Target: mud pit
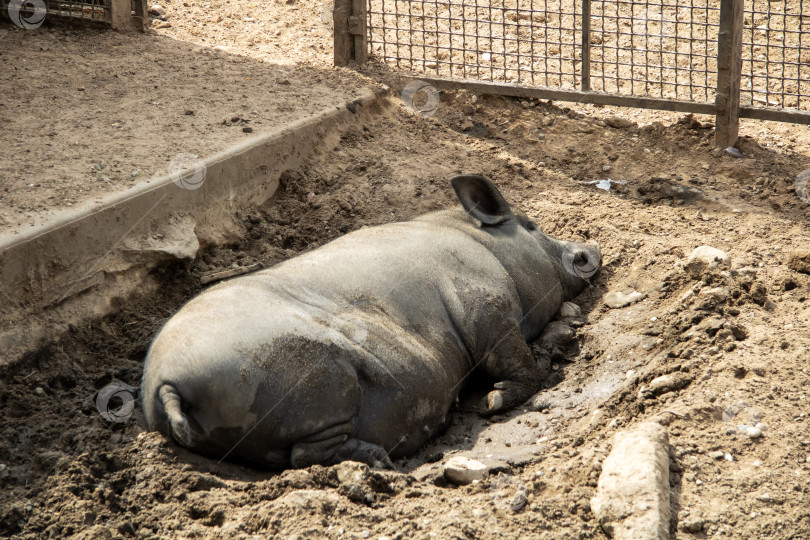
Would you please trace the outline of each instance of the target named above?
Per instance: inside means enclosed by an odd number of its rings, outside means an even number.
[[[118,312],[90,325],[76,327],[0,378],[0,483],[0,535],[28,538],[78,536],[84,538],[232,537],[335,538],[604,538],[589,508],[601,465],[616,430],[655,417],[669,427],[670,447],[674,538],[804,537],[810,529],[810,436],[806,416],[809,345],[808,276],[787,267],[788,256],[809,246],[808,205],[793,194],[794,178],[807,164],[806,155],[767,149],[748,137],[738,145],[748,159],[711,155],[712,130],[662,115],[662,123],[624,129],[605,127],[603,110],[591,108],[588,116],[543,102],[519,102],[446,93],[434,118],[415,117],[394,103],[386,116],[343,132],[339,146],[311,157],[300,170],[287,172],[273,203],[240,215],[243,241],[208,251],[191,265],[161,267],[162,288],[156,296],[124,300]],[[551,357],[555,369],[546,389],[511,413],[483,421],[473,411],[486,380],[466,392],[452,415],[451,428],[412,458],[398,461],[396,472],[316,467],[280,473],[254,470],[197,457],[145,429],[137,407],[127,423],[110,424],[96,410],[96,393],[113,379],[138,386],[146,348],[163,320],[200,289],[203,274],[258,262],[271,265],[357,228],[403,219],[456,203],[447,179],[460,172],[483,173],[548,233],[566,239],[599,241],[605,268],[576,302],[584,309],[573,344]],[[730,254],[734,273],[693,280],[678,268],[693,249],[707,243]],[[492,476],[479,483],[459,488],[442,480],[441,464],[457,454],[488,462]],[[602,299],[605,292],[630,288],[645,294],[645,300],[620,309],[608,309]],[[762,439],[737,434],[736,424],[767,423]],[[624,181],[607,192],[584,182],[607,177]],[[672,373],[680,383],[650,390],[651,380]]]

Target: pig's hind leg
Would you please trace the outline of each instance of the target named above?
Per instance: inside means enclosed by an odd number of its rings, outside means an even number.
[[[291,447],[290,462],[293,467],[298,468],[306,467],[313,464],[323,464],[328,465],[350,460],[365,463],[372,467],[393,469],[393,465],[386,452],[381,446],[349,437],[354,427],[355,422],[351,421],[333,426],[304,439]]]

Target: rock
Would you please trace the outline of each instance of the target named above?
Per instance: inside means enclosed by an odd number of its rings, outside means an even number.
[[[763,434],[762,430],[754,426],[746,426],[743,432],[745,435],[751,439],[756,439],[761,438]]]
[[[626,129],[634,126],[634,123],[624,118],[612,116],[605,119],[605,124],[613,128],[618,129]]]
[[[712,459],[719,460],[724,458],[725,454],[724,452],[720,451],[712,451],[708,453],[708,456],[712,458]]]
[[[457,485],[464,485],[472,483],[475,480],[483,480],[488,476],[489,470],[486,465],[478,461],[462,456],[456,456],[447,461],[444,467],[444,474],[447,479]]]
[[[731,262],[729,256],[724,252],[716,248],[704,245],[697,248],[690,254],[683,269],[694,279],[700,279],[705,272],[716,270],[726,270],[730,268]]]
[[[308,511],[326,514],[331,514],[340,502],[342,498],[334,492],[318,490],[297,490],[286,494],[277,500],[277,504],[282,505],[297,511]]]
[[[644,422],[633,430],[620,432],[615,436],[613,449],[603,464],[596,495],[591,501],[591,508],[600,525],[608,535],[617,540],[652,540],[669,539],[670,508],[669,462],[669,443],[666,429],[658,423]]]
[[[790,253],[787,263],[787,266],[791,269],[801,273],[810,274],[810,250],[798,250]]]
[[[693,376],[683,372],[676,372],[660,376],[652,380],[647,386],[642,388],[640,393],[646,396],[656,396],[668,392],[679,390],[689,385],[693,381]]]
[[[162,224],[159,229],[160,233],[154,232],[148,237],[129,238],[123,242],[120,254],[127,261],[137,263],[154,264],[173,261],[187,261],[194,260],[200,247],[195,231],[196,223],[192,217],[184,216],[185,217],[174,218]]]
[[[353,461],[343,461],[335,466],[338,482],[342,484],[349,483],[360,484],[365,482],[369,475],[370,468],[366,464]]]
[[[162,18],[166,16],[166,12],[164,7],[158,4],[154,4],[149,7],[148,13],[151,15]]]
[[[573,317],[577,317],[581,316],[582,312],[580,307],[576,304],[572,302],[564,302],[561,307],[559,313],[561,318]]]
[[[678,527],[680,531],[693,534],[700,533],[703,529],[705,524],[705,520],[698,517],[688,518],[679,522]]]
[[[603,300],[608,307],[615,309],[622,308],[642,300],[646,298],[646,294],[630,289],[626,289],[622,291],[612,291],[605,294]]]
[[[726,154],[731,156],[735,158],[745,158],[745,155],[738,149],[734,147],[727,147],[724,151]]]
[[[162,21],[156,20],[153,25],[153,28],[161,29],[170,28],[172,27],[171,23],[170,23],[166,21]]]
[[[574,330],[569,325],[562,321],[555,321],[548,324],[541,334],[540,341],[543,346],[550,349],[556,346],[564,347],[574,339],[576,334]]]
[[[717,287],[715,288],[705,289],[701,291],[701,294],[719,304],[723,303],[727,300],[730,295],[730,290],[726,287]]]

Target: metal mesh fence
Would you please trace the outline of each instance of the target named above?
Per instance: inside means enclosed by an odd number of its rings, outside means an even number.
[[[391,65],[413,71],[441,76],[570,88],[577,87],[581,41],[578,0],[369,0],[368,11],[370,53]]]
[[[810,106],[810,33],[810,4],[804,0],[787,1],[781,0],[756,0],[745,2],[742,59],[741,104],[759,107],[782,107],[808,110]]]
[[[366,0],[369,53],[380,61],[415,74],[499,82],[564,89],[583,89],[621,95],[705,103],[714,102],[717,83],[720,0]],[[810,14],[810,3],[803,0],[744,0],[741,102],[743,106],[810,109]]]
[[[712,0],[663,0],[641,1],[615,0],[592,0],[591,5],[591,89],[610,93],[696,101],[713,101],[715,92],[717,64],[717,35],[719,28],[719,2]]]
[[[78,19],[88,21],[108,22],[110,20],[111,0],[46,0],[44,3],[47,11],[46,20],[53,18],[68,19]],[[35,2],[23,0],[16,0],[22,15],[27,17],[33,14],[35,7]],[[7,14],[9,5],[13,0],[0,0],[0,13]]]

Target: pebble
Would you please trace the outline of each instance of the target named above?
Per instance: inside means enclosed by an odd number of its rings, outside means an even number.
[[[605,124],[613,128],[618,129],[626,129],[634,126],[635,124],[627,119],[615,116],[612,116],[605,119]]]
[[[243,132],[246,133],[251,133],[253,132],[253,128],[248,126],[244,126],[242,129]]]
[[[462,456],[456,456],[447,461],[444,467],[444,474],[447,479],[457,485],[465,485],[477,480],[479,481],[485,479],[489,473],[489,468],[484,464],[478,461]]]
[[[751,439],[755,439],[762,438],[763,434],[762,430],[754,426],[746,426],[746,429],[744,430],[744,434]]]
[[[745,155],[738,149],[734,147],[728,147],[724,150],[726,154],[736,158],[745,158]]]
[[[45,394],[45,392],[43,388],[41,387],[36,387],[34,391],[37,395],[44,396]]]
[[[630,289],[626,289],[622,291],[609,291],[603,298],[604,303],[610,308],[616,309],[624,307],[640,301],[646,298],[646,294]]]
[[[721,451],[713,451],[708,453],[709,457],[713,459],[719,460],[724,458],[725,453]]]
[[[150,15],[153,15],[159,17],[164,17],[166,16],[166,12],[164,7],[158,4],[152,4],[154,5],[150,6],[148,11]]]
[[[170,28],[172,27],[171,23],[170,23],[166,21],[159,21],[157,19],[153,25],[154,28],[161,29]]]
[[[730,257],[726,253],[719,249],[709,246],[704,245],[697,248],[690,254],[684,266],[684,270],[694,279],[699,279],[707,270],[718,269],[729,269],[731,264]]]

